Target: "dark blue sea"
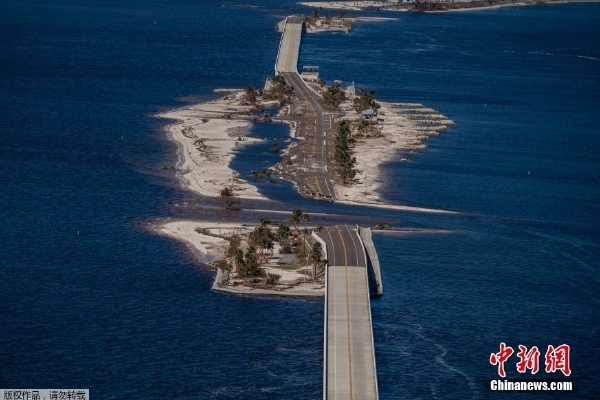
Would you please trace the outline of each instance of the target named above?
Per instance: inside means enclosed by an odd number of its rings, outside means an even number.
[[[243,217],[226,214],[210,202],[183,191],[172,168],[178,159],[176,146],[168,141],[158,111],[214,98],[213,88],[260,86],[273,72],[279,37],[273,26],[291,13],[310,12],[291,1],[265,0],[247,5],[230,1],[154,0],[55,0],[2,0],[0,8],[0,388],[89,388],[93,399],[316,399],[322,391],[323,302],[224,296],[210,292],[214,272],[200,264],[187,247],[151,233],[152,222],[163,218],[259,218],[260,213],[246,210]],[[384,296],[372,301],[380,399],[600,398],[600,272],[600,112],[600,5],[568,4],[429,15],[370,12],[370,16],[396,17],[394,21],[362,23],[348,34],[304,36],[299,65],[319,65],[325,81],[338,79],[375,90],[380,100],[420,102],[448,116],[457,124],[428,142],[428,150],[408,155],[409,163],[391,162],[382,168],[383,197],[391,203],[460,212],[452,215],[379,210],[303,200],[289,183],[259,184],[274,204],[246,204],[246,208],[291,210],[300,207],[313,215],[315,223],[391,223],[396,230],[374,235],[383,273]],[[511,393],[490,391],[490,381],[500,377],[489,359],[503,341],[516,351],[506,364],[507,379],[573,381],[574,392]],[[545,349],[568,343],[572,376],[544,372]],[[518,344],[541,349],[540,371],[536,376],[516,372]],[[241,151],[232,163],[243,174],[271,162],[269,157],[252,157],[261,149]],[[256,134],[280,139],[287,128],[276,123],[256,128]]]

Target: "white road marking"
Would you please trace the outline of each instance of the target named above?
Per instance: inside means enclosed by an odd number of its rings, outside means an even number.
[[[335,354],[334,359],[334,388],[337,388],[337,354]],[[327,233],[330,238],[331,242],[332,252],[334,260],[335,260],[335,252],[333,242],[329,228],[327,228]],[[336,315],[336,302],[334,298],[333,305],[333,315]],[[334,337],[336,337],[336,325],[338,325],[334,323],[333,326],[333,331]],[[335,395],[335,399],[337,396],[338,391],[336,390],[334,391]],[[335,265],[328,262],[328,268],[333,265]],[[336,353],[336,349],[334,346],[334,353]],[[327,346],[329,352],[329,347],[327,344]],[[328,280],[328,284],[330,283]],[[328,288],[325,289],[328,290]]]

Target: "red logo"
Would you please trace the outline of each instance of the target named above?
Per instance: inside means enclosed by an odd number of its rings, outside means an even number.
[[[570,365],[570,348],[566,343],[556,347],[549,345],[545,356],[545,373],[553,373],[560,370],[565,376],[570,376],[571,372]],[[534,346],[529,349],[523,345],[518,345],[519,351],[517,355],[520,361],[516,363],[517,372],[522,373],[526,373],[529,369],[533,375],[539,371],[539,359],[541,354],[537,346]],[[508,346],[502,341],[500,344],[500,352],[490,354],[490,364],[498,367],[498,375],[504,378],[506,374],[504,365],[507,360],[513,355],[514,351],[512,347]]]
[[[562,372],[566,376],[570,376],[571,372],[570,367],[570,347],[566,343],[555,348],[551,345],[549,345],[545,357],[545,364],[546,366],[545,371],[548,373],[555,372],[558,370]]]
[[[501,342],[500,347],[500,351],[497,353],[492,353],[490,356],[490,363],[493,365],[498,365],[498,374],[502,377],[506,377],[504,366],[504,364],[513,353],[515,351],[511,347],[507,347],[504,342]]]
[[[539,370],[539,359],[540,353],[537,346],[533,346],[528,352],[526,347],[520,344],[519,347],[520,350],[517,354],[520,360],[516,365],[518,373],[525,373],[529,369],[532,374],[536,374]]]

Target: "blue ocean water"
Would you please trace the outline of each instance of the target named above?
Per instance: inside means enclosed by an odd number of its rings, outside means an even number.
[[[158,110],[213,97],[214,87],[260,86],[272,72],[279,39],[273,25],[284,16],[304,10],[293,2],[261,1],[257,7],[219,1],[128,1],[112,2],[62,0],[54,2],[6,0],[0,4],[0,150],[2,211],[0,229],[0,387],[88,387],[95,398],[315,398],[321,395],[323,302],[231,297],[210,293],[213,273],[198,264],[184,246],[150,234],[146,228],[154,218],[191,216],[231,218],[180,189],[174,175],[161,167],[177,163],[176,148],[164,137],[164,122],[152,117]],[[488,359],[502,341],[514,347],[570,344],[573,393],[536,393],[539,398],[597,398],[599,301],[598,295],[599,215],[598,107],[600,92],[600,14],[596,4],[575,4],[434,15],[372,13],[399,18],[395,21],[359,24],[350,34],[304,37],[300,64],[320,65],[325,80],[341,79],[374,89],[384,101],[419,101],[451,117],[457,125],[428,141],[429,150],[409,155],[410,163],[391,163],[384,168],[384,197],[393,202],[462,212],[458,217],[376,210],[302,200],[288,183],[261,184],[261,189],[279,203],[274,208],[300,207],[314,213],[317,223],[390,221],[397,228],[447,229],[445,234],[399,232],[375,236],[383,271],[385,296],[372,302],[380,398],[529,398],[532,394],[494,393],[487,386],[498,375]],[[242,174],[253,165],[242,153],[234,161]],[[275,123],[263,134],[271,138],[283,133]],[[540,373],[534,379],[560,380],[563,375]],[[511,360],[507,365],[508,378],[520,378]]]

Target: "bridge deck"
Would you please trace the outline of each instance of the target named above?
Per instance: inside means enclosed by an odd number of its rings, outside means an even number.
[[[277,73],[286,72],[297,72],[297,67],[299,55],[301,36],[303,28],[303,22],[301,18],[297,17],[289,17],[286,22],[284,32],[281,39],[279,51],[275,69]]]
[[[325,399],[378,399],[370,306],[369,290],[364,249],[355,231],[347,226],[341,226],[326,229],[318,235],[326,243],[328,260],[331,265],[327,267],[326,325],[325,368]]]

